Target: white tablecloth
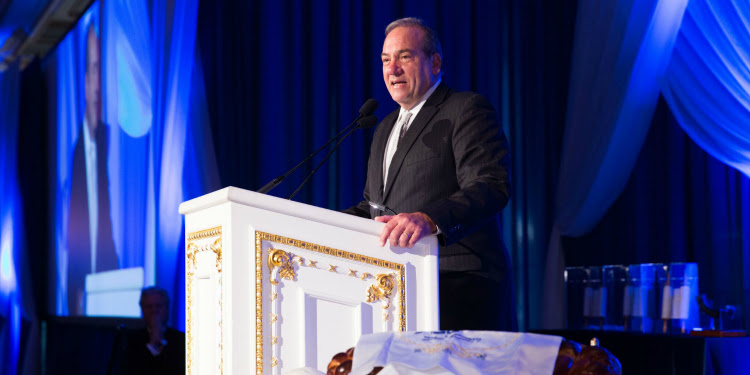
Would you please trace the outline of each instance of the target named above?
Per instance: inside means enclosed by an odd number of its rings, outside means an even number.
[[[379,333],[362,336],[355,348],[352,375],[366,375],[376,366],[385,367],[378,375],[410,375],[423,374],[438,375],[457,374],[468,375],[477,374],[520,375],[552,375],[562,337],[525,333],[484,331],[456,331],[454,332],[413,332]]]

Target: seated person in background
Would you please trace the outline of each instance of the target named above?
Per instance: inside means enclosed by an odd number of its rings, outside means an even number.
[[[145,325],[144,329],[137,330],[127,334],[127,341],[122,366],[123,374],[185,374],[185,337],[184,333],[166,326],[169,314],[169,297],[165,289],[153,286],[142,289],[140,301],[140,307]]]

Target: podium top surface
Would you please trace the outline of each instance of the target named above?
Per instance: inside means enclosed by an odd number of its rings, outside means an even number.
[[[183,216],[200,211],[204,209],[230,202],[253,207],[335,226],[367,234],[378,236],[385,224],[371,220],[306,204],[245,190],[231,186],[179,204],[179,211]]]

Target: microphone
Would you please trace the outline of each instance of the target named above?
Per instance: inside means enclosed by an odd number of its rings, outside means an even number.
[[[355,130],[360,129],[365,129],[370,128],[376,126],[378,121],[376,116],[372,115],[369,115],[357,121],[358,126],[352,129],[338,141],[325,157],[306,177],[295,191],[285,199],[291,200],[301,189],[317,171],[327,160],[336,150],[343,141],[352,134]]]
[[[360,119],[366,117],[370,115],[376,110],[378,106],[378,102],[374,99],[371,98],[366,101],[362,106],[359,111],[360,116],[356,119]],[[376,121],[377,123],[377,118]]]
[[[370,114],[365,117],[358,120],[357,122],[357,126],[356,128],[351,130],[350,133],[355,130],[358,129],[365,129],[373,127],[376,125],[378,120],[376,116]],[[340,140],[339,143],[341,142]]]
[[[359,116],[340,132],[317,150],[312,153],[290,170],[284,174],[272,180],[256,191],[259,193],[265,194],[277,186],[289,175],[299,168],[311,158],[324,149],[343,134],[350,129],[362,119],[372,114],[378,107],[378,102],[374,99],[368,99],[361,107],[359,110]]]

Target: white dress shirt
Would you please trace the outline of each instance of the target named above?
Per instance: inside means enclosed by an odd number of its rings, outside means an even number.
[[[398,126],[399,122],[397,119],[397,124],[393,128],[386,144],[383,171],[383,180],[384,182],[383,187],[385,191],[387,180],[389,167],[393,156],[397,148],[400,139],[401,127]],[[407,114],[406,112],[410,113],[411,115],[407,122],[402,126],[408,131],[409,126],[410,126],[427,100],[436,89],[442,80],[438,79],[436,83],[425,93],[418,104],[408,111],[401,106],[398,119],[400,119]]]
[[[89,220],[89,232],[91,247],[91,273],[96,273],[96,264],[98,224],[98,201],[97,150],[96,139],[94,135],[90,134],[90,129],[86,118],[84,117],[82,132],[84,139],[84,147],[86,170],[86,174]]]

